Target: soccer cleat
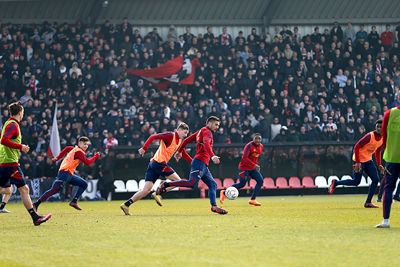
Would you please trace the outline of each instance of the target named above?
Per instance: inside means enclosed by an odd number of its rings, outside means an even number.
[[[332,180],[331,184],[328,189],[328,193],[331,194],[332,194],[335,189],[337,185],[337,180],[335,179],[333,180]]]
[[[379,208],[379,206],[375,205],[372,203],[365,203],[364,206],[366,208]]]
[[[74,208],[78,210],[82,210],[82,208],[80,208],[78,204],[74,202],[70,202],[69,205]]]
[[[219,214],[224,215],[228,213],[229,212],[217,206],[212,206],[211,209],[211,211]]]
[[[4,208],[2,209],[0,209],[0,213],[9,213],[11,212]]]
[[[157,195],[156,192],[153,192],[151,195],[151,196],[156,202],[159,206],[162,206],[162,202],[161,199],[162,199],[161,195]]]
[[[394,201],[399,202],[400,202],[400,197],[398,196],[394,196],[393,199]]]
[[[219,199],[221,204],[224,204],[225,196],[226,198],[225,194],[225,190],[221,190],[220,193],[220,198]]]
[[[43,223],[50,219],[52,215],[51,214],[47,214],[49,215],[41,216],[38,220],[34,221],[34,225],[37,226],[38,226]]]
[[[261,203],[259,202],[255,199],[251,199],[247,202],[251,205],[257,206],[261,206]]]
[[[155,195],[160,195],[162,193],[166,190],[165,184],[165,180],[164,182],[163,180],[157,188],[155,193],[157,194]]]
[[[382,199],[381,198],[377,198],[377,202],[382,202]]]
[[[390,228],[390,224],[387,222],[386,224],[383,220],[382,222],[374,227],[379,228]]]
[[[129,207],[128,206],[127,207],[124,203],[120,205],[121,210],[123,211],[125,215],[131,215],[129,211]]]

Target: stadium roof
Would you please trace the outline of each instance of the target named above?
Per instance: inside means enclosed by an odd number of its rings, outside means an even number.
[[[258,25],[281,24],[318,24],[331,23],[336,20],[343,23],[347,21],[369,23],[395,23],[399,21],[400,6],[396,0],[321,0],[317,1],[311,0],[190,0],[97,0],[33,0],[29,1],[13,0],[0,0],[0,19],[6,22],[20,23],[41,22],[45,20],[63,22],[72,22],[78,20],[101,23],[107,19],[114,23],[119,23],[123,17],[127,17],[132,24],[139,25],[164,25],[168,24],[183,25]]]

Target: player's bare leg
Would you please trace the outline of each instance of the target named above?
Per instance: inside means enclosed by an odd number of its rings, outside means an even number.
[[[143,189],[135,193],[127,202],[131,203],[128,205],[132,204],[145,197],[150,193],[154,183],[150,181],[146,181],[144,186]],[[120,205],[121,211],[122,209],[125,214],[126,215],[131,215],[129,211],[129,206],[124,203]]]
[[[2,200],[0,208],[0,213],[9,213],[10,211],[9,212],[6,208],[5,210],[5,206],[8,202],[10,198],[13,191],[13,188],[11,187],[7,187],[9,188],[0,188],[0,194],[2,194]]]
[[[21,199],[25,207],[31,215],[33,220],[34,220],[34,225],[37,226],[51,218],[52,215],[50,214],[43,216],[39,216],[33,208],[32,202],[29,193],[29,189],[27,185],[25,185],[18,188],[19,191],[21,196]]]

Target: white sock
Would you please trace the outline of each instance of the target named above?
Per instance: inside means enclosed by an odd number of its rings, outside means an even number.
[[[384,219],[383,222],[385,224],[389,224],[389,219]]]

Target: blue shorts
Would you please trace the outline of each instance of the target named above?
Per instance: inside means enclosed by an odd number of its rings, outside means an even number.
[[[26,181],[25,183],[23,172],[19,166],[8,167],[4,167],[0,166],[0,187],[6,188],[11,186],[11,184],[15,184],[17,188],[23,187],[22,186],[26,185]]]
[[[72,180],[78,179],[82,179],[82,178],[76,175],[71,174],[68,172],[63,171],[59,171],[57,177],[56,176],[56,181],[62,181],[66,183],[71,183]]]
[[[145,181],[149,181],[155,183],[156,181],[160,176],[165,177],[175,173],[175,172],[168,164],[164,163],[159,163],[155,161],[151,161],[148,166],[145,177]]]

